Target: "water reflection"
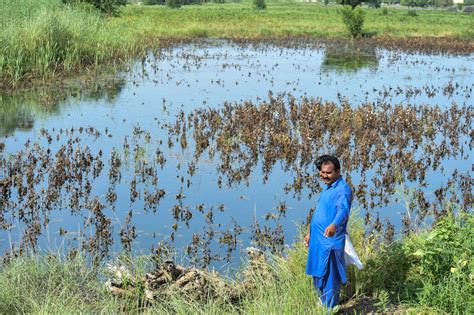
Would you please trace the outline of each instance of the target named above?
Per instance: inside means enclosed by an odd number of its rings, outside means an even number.
[[[376,70],[378,66],[378,57],[374,47],[372,50],[365,49],[361,50],[354,47],[340,48],[335,48],[334,47],[326,49],[323,63],[321,67],[323,71],[350,72],[356,72],[362,69]]]
[[[0,94],[0,137],[10,135],[17,131],[27,131],[32,129],[36,118],[41,117],[48,117],[58,115],[62,106],[67,106],[71,103],[89,101],[97,101],[102,100],[110,104],[114,104],[118,96],[126,85],[127,81],[123,78],[103,78],[92,81],[85,81],[78,85],[67,85],[60,88],[54,87],[17,92]]]

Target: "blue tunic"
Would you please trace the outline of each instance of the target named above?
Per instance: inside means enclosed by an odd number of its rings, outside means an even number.
[[[313,215],[310,226],[310,237],[306,273],[314,277],[315,284],[321,292],[327,291],[325,287],[329,285],[333,287],[337,292],[329,293],[336,296],[330,304],[325,305],[332,307],[334,303],[337,303],[339,293],[340,282],[345,283],[347,279],[345,268],[344,255],[345,237],[352,199],[352,192],[348,184],[340,176],[333,184],[325,187],[320,195],[315,213]],[[324,230],[331,224],[336,225],[336,234],[332,237],[324,237]],[[332,283],[335,281],[339,283]]]

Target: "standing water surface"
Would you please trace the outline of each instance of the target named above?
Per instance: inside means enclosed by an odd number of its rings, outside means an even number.
[[[429,223],[442,212],[442,201],[449,198],[460,207],[470,208],[472,200],[471,158],[472,138],[472,88],[474,80],[471,56],[420,55],[376,49],[365,51],[319,47],[287,48],[269,45],[242,46],[224,42],[207,44],[189,44],[159,52],[133,64],[128,72],[86,83],[0,96],[0,189],[2,200],[0,207],[0,252],[80,248],[103,257],[125,250],[141,253],[151,249],[164,255],[172,253],[195,264],[221,266],[225,263],[239,264],[243,249],[252,245],[278,253],[293,243],[316,202],[320,188],[313,163],[318,154],[333,153],[342,158],[342,174],[355,188],[353,211],[366,220],[367,230],[377,229],[388,237]]]

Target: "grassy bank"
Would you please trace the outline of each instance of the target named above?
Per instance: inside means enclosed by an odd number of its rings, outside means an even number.
[[[38,256],[14,259],[0,269],[0,313],[31,312],[35,313],[92,312],[134,312],[143,311],[147,313],[191,313],[214,314],[230,313],[273,314],[311,314],[323,312],[309,278],[304,273],[306,251],[298,241],[285,258],[273,257],[267,266],[271,276],[263,277],[260,273],[253,271],[254,286],[246,292],[240,301],[230,301],[224,294],[204,301],[193,300],[189,295],[171,287],[172,294],[168,293],[152,305],[143,305],[143,291],[138,290],[126,299],[114,297],[107,292],[103,283],[107,276],[104,268],[90,269],[86,261],[78,256],[72,259],[60,259],[55,256]],[[353,220],[352,239],[365,265],[362,271],[349,268],[350,286],[345,286],[342,310],[352,313],[357,312],[380,311],[471,313],[474,309],[472,298],[474,294],[474,264],[472,257],[474,246],[471,233],[474,228],[474,218],[472,214],[455,216],[448,216],[437,223],[433,229],[421,231],[391,243],[384,242],[380,235],[364,236],[360,221]],[[142,276],[147,269],[149,258],[137,258],[131,264],[130,270]],[[229,280],[230,285],[238,285],[238,280]],[[243,273],[253,270],[244,268]]]
[[[161,6],[146,6],[132,5],[122,8],[119,17],[106,17],[88,7],[71,7],[63,5],[60,0],[22,0],[16,1],[0,0],[0,21],[2,29],[0,36],[0,82],[5,86],[36,79],[46,79],[72,74],[106,64],[120,64],[132,57],[141,56],[147,49],[164,45],[163,39],[186,39],[202,37],[257,40],[270,38],[286,40],[299,37],[322,39],[333,38],[349,38],[338,14],[339,6],[335,5],[326,6],[309,3],[268,4],[267,10],[261,11],[255,10],[251,3],[212,4],[185,6],[179,9],[172,9]],[[409,16],[404,9],[389,9],[385,16],[380,9],[365,9],[367,15],[363,33],[375,38],[449,37],[471,40],[474,36],[472,15],[433,10],[419,10],[418,16]]]

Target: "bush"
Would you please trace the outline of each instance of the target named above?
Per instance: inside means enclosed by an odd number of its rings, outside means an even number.
[[[356,7],[361,5],[362,1],[363,0],[338,0],[338,3],[345,6],[346,5],[351,6],[352,10],[353,9]]]
[[[365,19],[365,15],[361,8],[358,8],[352,9],[348,6],[344,6],[341,12],[342,18],[342,20],[348,30],[352,36],[354,38],[362,34],[362,27]]]
[[[464,0],[463,4],[466,5],[474,5],[474,0]]]
[[[419,15],[417,13],[416,10],[408,10],[407,13],[408,16],[415,17]]]
[[[382,7],[381,15],[385,16],[388,15],[388,10],[385,6],[383,9]]]
[[[474,267],[472,260],[473,251],[472,232],[474,228],[474,216],[462,214],[449,216],[437,222],[431,230],[409,238],[405,241],[404,249],[411,267],[406,282],[407,288],[414,288],[411,298],[420,304],[440,309],[452,313],[462,313],[473,314],[474,306],[470,301],[474,293],[474,285],[472,281],[472,271]]]
[[[66,4],[70,4],[75,5],[85,3],[93,5],[94,7],[102,12],[108,14],[115,15],[119,12],[118,11],[119,6],[123,6],[127,4],[127,0],[61,0]]]
[[[181,0],[166,0],[165,2],[166,6],[170,7],[171,8],[180,8],[182,4]]]
[[[254,0],[253,3],[256,9],[261,10],[262,10],[266,9],[266,5],[265,0]]]

